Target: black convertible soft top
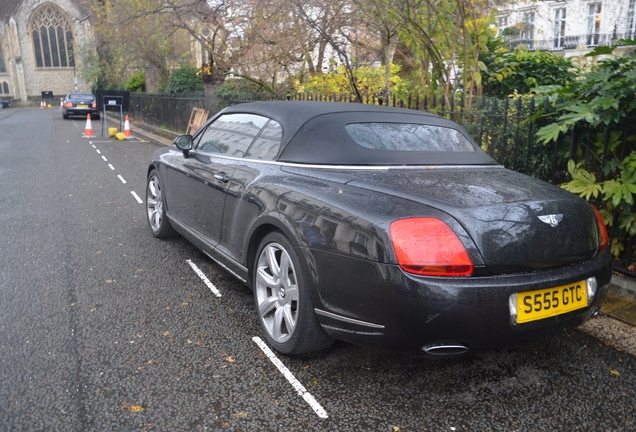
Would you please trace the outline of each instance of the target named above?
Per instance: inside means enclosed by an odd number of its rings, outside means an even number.
[[[466,131],[457,123],[429,113],[407,109],[351,103],[279,101],[275,102],[258,102],[235,105],[224,110],[222,114],[235,113],[250,113],[269,117],[281,124],[283,132],[281,147],[277,159],[278,161],[303,164],[396,166],[405,165],[497,165],[495,161],[472,141]],[[378,150],[364,147],[358,144],[345,129],[346,125],[359,123],[386,123],[430,125],[453,129],[463,134],[474,147],[474,151],[461,152],[449,151],[418,151]]]

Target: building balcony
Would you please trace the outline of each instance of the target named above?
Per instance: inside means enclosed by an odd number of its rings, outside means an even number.
[[[619,40],[623,38],[628,39],[632,39],[636,36],[633,32],[628,34],[589,34],[569,36],[564,36],[557,38],[552,38],[541,40],[516,38],[518,39],[508,39],[505,43],[511,49],[518,47],[524,47],[530,51],[544,50],[545,51],[554,51],[573,50],[579,48],[587,48],[592,49],[598,46],[610,46],[614,44]]]

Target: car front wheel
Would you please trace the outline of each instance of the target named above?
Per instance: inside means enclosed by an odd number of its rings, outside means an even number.
[[[295,355],[320,350],[330,345],[334,341],[324,331],[318,321],[313,308],[310,295],[300,263],[290,242],[279,232],[272,232],[263,239],[257,253],[254,268],[254,295],[257,314],[264,335],[273,348],[282,354]]]
[[[152,170],[148,177],[146,193],[146,199],[147,219],[152,232],[155,237],[162,239],[168,238],[174,236],[175,232],[166,216],[165,205],[165,198],[162,186],[156,170]]]

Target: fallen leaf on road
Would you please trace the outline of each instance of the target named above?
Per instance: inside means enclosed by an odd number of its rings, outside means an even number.
[[[620,376],[620,373],[618,371],[614,370],[610,370],[610,373],[616,376]]]
[[[140,412],[145,410],[146,409],[141,406],[137,405],[131,405],[130,407],[130,411],[133,412]]]

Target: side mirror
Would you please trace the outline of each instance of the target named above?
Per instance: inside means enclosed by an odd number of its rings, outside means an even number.
[[[173,142],[174,145],[181,150],[186,158],[189,156],[189,152],[193,147],[193,137],[190,135],[181,135],[176,138]]]

